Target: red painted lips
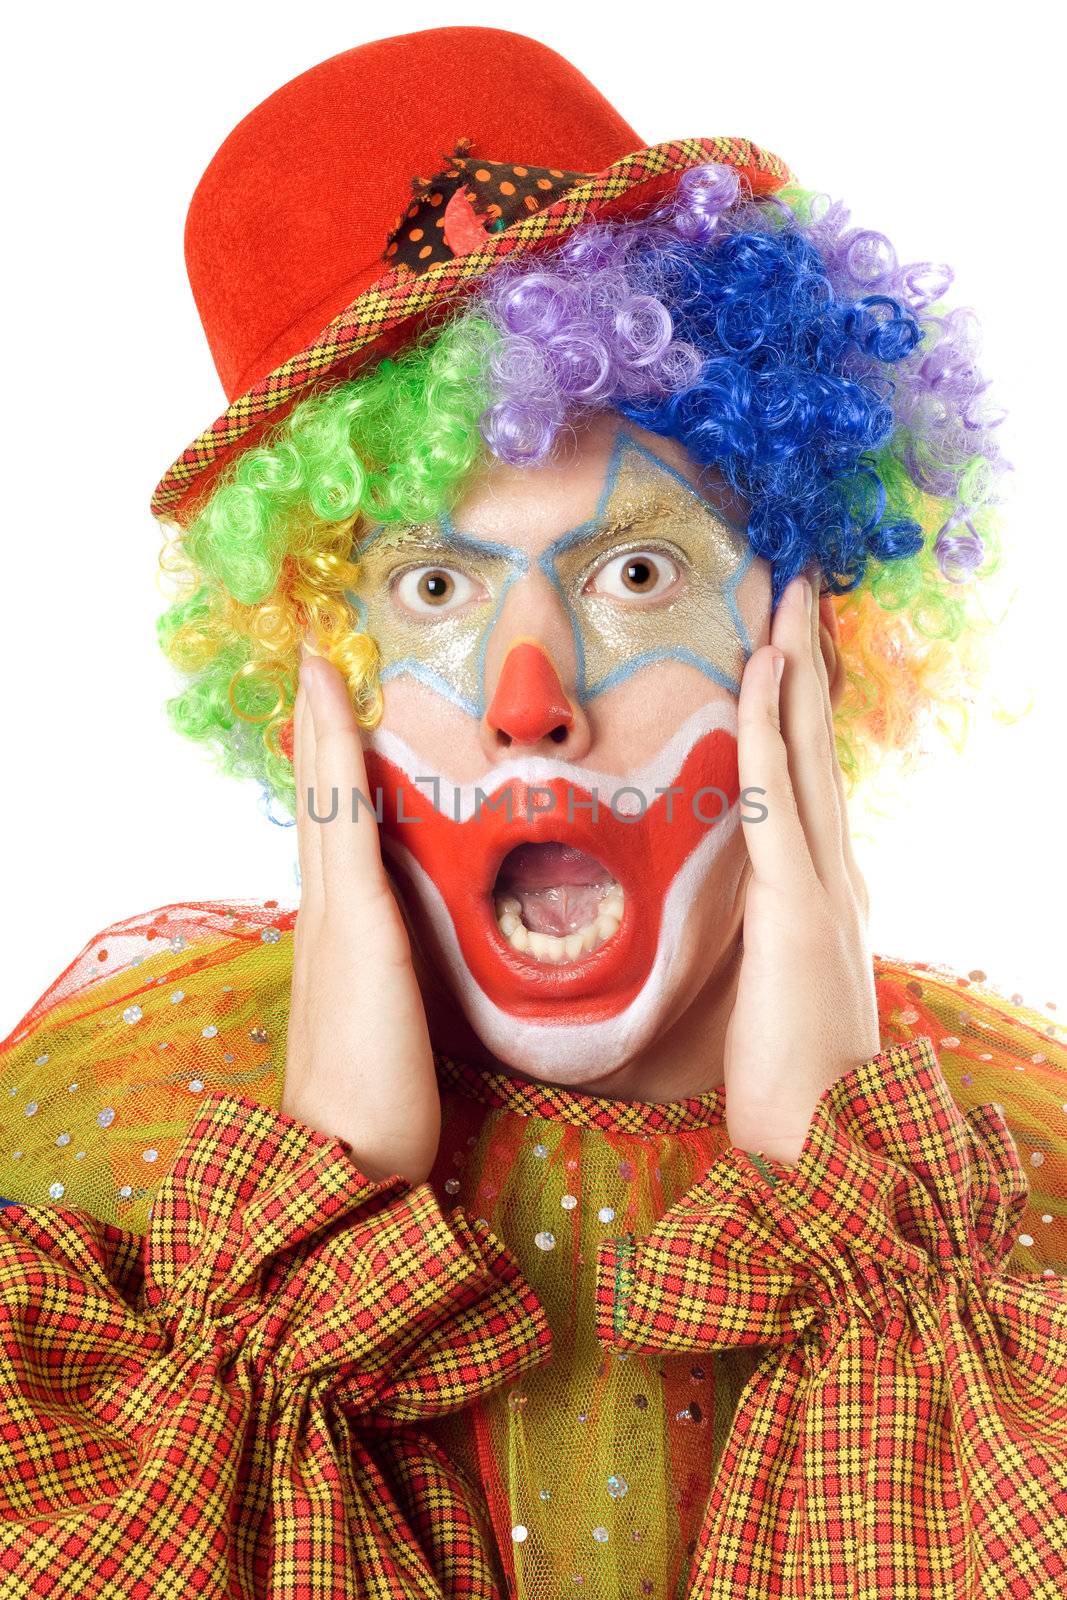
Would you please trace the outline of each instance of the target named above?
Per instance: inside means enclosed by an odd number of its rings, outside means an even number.
[[[718,728],[697,739],[668,791],[642,796],[627,790],[612,810],[608,802],[562,777],[531,785],[514,778],[492,791],[465,821],[453,820],[453,797],[442,782],[437,810],[425,788],[415,785],[399,767],[376,750],[366,752],[370,788],[383,791],[383,824],[391,860],[415,892],[407,895],[428,950],[447,971],[446,952],[421,900],[416,862],[440,892],[469,972],[492,1002],[523,1018],[562,1022],[593,1021],[619,1014],[634,998],[649,976],[657,952],[666,895],[681,866],[738,798],[737,743],[733,734]],[[519,846],[516,859],[527,873],[568,871],[576,876],[551,881],[589,882],[589,858],[623,886],[626,907],[622,925],[610,940],[577,962],[549,966],[518,953],[503,939],[496,922],[493,893],[503,862]],[[520,849],[525,843],[560,846],[538,864]],[[620,814],[628,799],[638,814]]]

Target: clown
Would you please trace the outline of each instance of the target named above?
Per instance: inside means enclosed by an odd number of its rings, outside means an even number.
[[[166,474],[154,495],[178,589],[159,636],[183,681],[169,712],[297,829],[302,904],[172,906],[106,929],[36,1005],[4,1048],[0,1150],[3,1350],[0,1547],[7,1593],[432,1596],[741,1596],[1060,1595],[1067,1580],[1067,1297],[1063,1286],[1067,1051],[1043,1018],[947,971],[870,956],[866,894],[849,842],[846,790],[928,727],[973,674],[972,599],[996,552],[997,424],[946,269],[911,265],[746,139],[694,138],[649,148],[575,68],[540,43],[495,30],[444,28],[364,45],[303,74],[248,115],[216,154],[193,199],[186,239],[191,282],[230,404]]]

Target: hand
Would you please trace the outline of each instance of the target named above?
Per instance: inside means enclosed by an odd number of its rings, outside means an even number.
[[[776,611],[769,644],[754,651],[745,667],[739,701],[739,783],[764,788],[765,819],[742,822],[752,867],[745,898],[742,957],[734,1008],[726,1033],[724,1067],[726,1122],[732,1145],[790,1163],[797,1161],[818,1099],[838,1078],[880,1051],[880,1035],[872,962],[866,939],[868,894],[852,854],[842,778],[835,748],[827,673],[819,643],[817,603],[805,578],[788,585]],[[784,668],[779,692],[773,667],[780,658]]]
[[[370,798],[359,730],[344,679],[326,659],[306,654],[294,710],[294,767],[302,896],[296,923],[286,1074],[281,1110],[312,1127],[347,1141],[360,1172],[376,1181],[399,1173],[413,1183],[423,1182],[432,1168],[440,1139],[441,1108],[427,1024],[403,919],[382,861],[374,811],[361,804],[352,821],[352,790]],[[307,811],[310,787],[316,816],[331,817],[333,789],[338,793],[334,820],[314,821]]]

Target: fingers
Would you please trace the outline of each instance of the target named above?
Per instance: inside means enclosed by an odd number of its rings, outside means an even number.
[[[307,815],[307,791],[313,766],[313,742],[305,687],[300,679],[294,704],[293,719],[293,758],[297,838],[301,891],[300,906],[294,929],[293,970],[287,1031],[285,1093],[291,1096],[294,1086],[308,1066],[307,1004],[314,932],[320,920],[322,897],[321,859],[317,832]]]
[[[852,844],[847,803],[842,772],[838,758],[827,667],[820,643],[821,629],[817,605],[813,616],[815,658],[823,690],[823,701],[831,759],[831,766],[838,802],[841,850],[852,889],[866,917],[869,899],[865,883],[855,858]]]
[[[742,824],[755,878],[776,886],[798,883],[811,888],[815,882],[815,875],[793,792],[786,748],[779,721],[779,686],[775,674],[776,662],[784,662],[781,652],[769,645],[756,650],[747,663],[742,677],[738,713],[738,759],[740,787],[761,790],[767,816],[748,820],[742,812]]]
[[[304,908],[315,903],[321,904],[323,889],[320,829],[308,817],[308,790],[314,785],[314,734],[306,687],[301,676],[295,701],[293,742],[298,856],[301,884],[301,903]]]
[[[317,835],[323,899],[326,908],[357,910],[361,902],[379,898],[388,888],[382,865],[376,815],[371,808],[361,737],[348,691],[340,672],[322,657],[307,656],[301,664],[301,679],[306,689],[312,742],[313,810],[307,822]]]
[[[829,718],[828,690],[818,642],[817,604],[810,585],[798,577],[788,585],[779,604],[772,628],[772,643],[783,651],[787,662],[782,684],[781,717],[794,796],[815,872],[827,891],[837,899],[851,892],[843,849],[840,804],[834,772],[836,757]]]

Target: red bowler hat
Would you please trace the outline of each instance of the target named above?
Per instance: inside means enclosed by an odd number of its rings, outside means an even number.
[[[194,193],[185,228],[186,261],[195,300],[229,405],[165,473],[152,498],[153,515],[186,525],[226,464],[283,417],[314,383],[343,379],[406,344],[504,258],[550,249],[582,222],[642,215],[662,200],[686,169],[712,162],[733,166],[756,196],[775,192],[792,177],[782,161],[741,138],[690,138],[649,147],[588,80],[559,54],[534,39],[492,27],[444,27],[378,40],[335,56],[284,85],[242,120],[216,153]]]

